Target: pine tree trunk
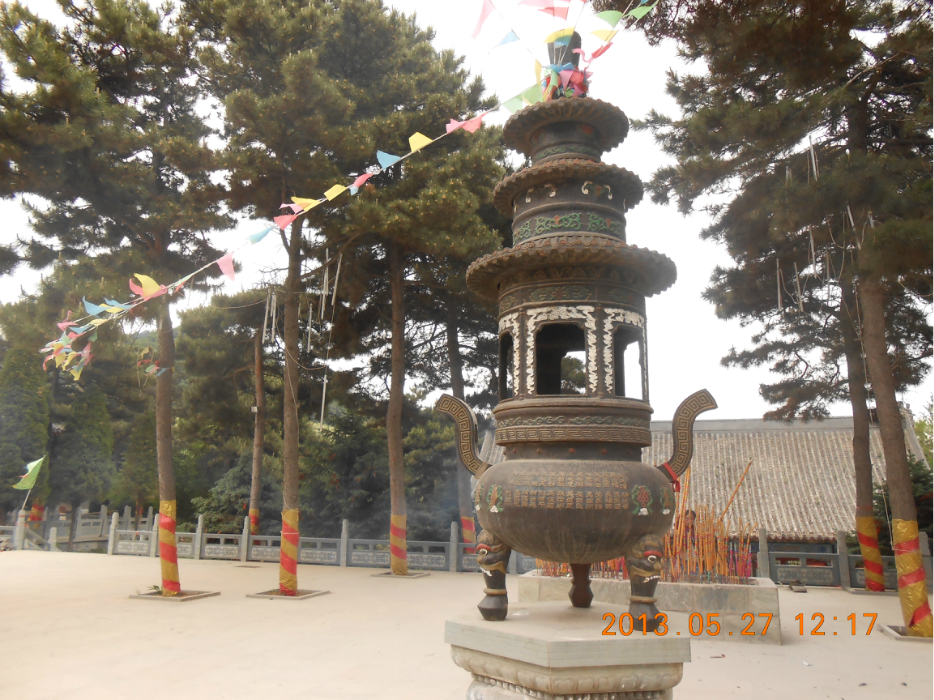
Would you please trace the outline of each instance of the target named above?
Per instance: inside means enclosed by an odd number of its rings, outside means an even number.
[[[456,469],[459,513],[461,524],[462,541],[471,546],[464,551],[470,553],[475,553],[476,536],[472,497],[470,485],[470,473],[458,465]],[[449,306],[447,317],[446,333],[448,359],[450,368],[452,393],[455,398],[464,400],[463,364],[460,351],[459,336],[456,311]]]
[[[255,417],[251,485],[249,511],[251,535],[259,535],[260,519],[260,502],[262,486],[262,470],[263,464],[266,412],[263,360],[263,343],[262,330],[258,328],[254,340],[254,365],[255,399],[256,412]]]
[[[407,557],[405,479],[402,428],[402,412],[404,396],[405,348],[404,268],[402,251],[396,243],[388,243],[388,250],[391,299],[391,373],[390,392],[386,423],[389,459],[391,510],[390,536],[391,570],[394,575],[408,575]]]
[[[866,374],[859,338],[856,297],[850,280],[841,280],[841,294],[843,305],[840,322],[847,365],[849,394],[853,415],[853,451],[856,486],[856,505],[855,520],[860,549],[864,564],[865,588],[871,591],[884,591],[884,575],[875,522],[873,515],[873,490],[872,467],[870,452],[870,414],[867,403]]]
[[[893,548],[895,552],[900,599],[905,626],[911,636],[932,637],[932,620],[919,546],[917,519],[900,411],[897,403],[895,382],[890,366],[885,333],[885,294],[880,278],[870,273],[860,281],[859,291],[863,314],[863,338],[876,404],[886,464],[887,485],[892,513]]]
[[[176,489],[173,460],[172,425],[173,380],[175,357],[175,346],[169,300],[163,300],[158,327],[159,367],[166,370],[156,377],[156,442],[160,500],[158,532],[163,595],[175,595],[180,591],[175,534],[177,512],[176,505]]]
[[[298,405],[299,373],[297,364],[299,339],[299,308],[301,288],[301,219],[292,223],[290,232],[288,273],[285,285],[285,298],[283,311],[285,358],[283,397],[283,426],[284,430],[283,451],[284,474],[283,483],[282,537],[280,549],[280,594],[294,596],[297,591],[297,554],[299,531],[299,424]]]

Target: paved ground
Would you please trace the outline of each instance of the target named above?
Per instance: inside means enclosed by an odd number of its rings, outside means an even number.
[[[48,698],[149,700],[301,698],[305,700],[350,700],[378,698],[413,700],[463,700],[470,681],[467,673],[455,666],[443,641],[444,618],[472,607],[481,595],[479,574],[432,573],[429,577],[404,581],[373,578],[374,570],[303,566],[298,569],[301,588],[329,588],[331,595],[299,601],[270,601],[244,598],[277,585],[275,565],[183,560],[180,575],[185,589],[221,590],[221,596],[181,604],[131,600],[128,595],[158,582],[158,561],[147,558],[23,551],[0,553],[0,698],[39,700]],[[692,639],[692,660],[674,697],[686,699],[727,698],[931,699],[932,695],[932,645],[894,641],[878,630],[879,623],[901,624],[897,598],[858,596],[835,590],[810,589],[806,595],[780,591],[784,646],[755,646],[702,638]],[[812,613],[825,614],[824,636],[810,636]],[[867,638],[863,612],[879,612],[876,630]],[[851,636],[846,615],[858,613],[857,636]],[[795,615],[805,614],[805,636],[799,636]],[[510,576],[510,596],[516,600],[516,580]]]

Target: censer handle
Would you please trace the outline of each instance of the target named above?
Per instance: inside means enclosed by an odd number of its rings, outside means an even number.
[[[479,458],[477,434],[478,430],[476,417],[471,407],[461,400],[445,393],[438,399],[433,410],[449,415],[454,419],[456,426],[456,447],[459,460],[477,479],[490,465]]]
[[[672,422],[672,433],[673,449],[672,456],[666,464],[668,473],[679,477],[685,472],[691,461],[693,454],[693,426],[697,416],[706,411],[717,408],[717,404],[710,392],[704,389],[689,396],[681,403],[675,412]]]

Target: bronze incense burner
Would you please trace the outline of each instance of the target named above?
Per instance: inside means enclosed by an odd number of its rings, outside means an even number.
[[[486,574],[486,596],[478,607],[486,620],[504,620],[507,609],[505,582],[506,563],[512,548],[539,559],[572,564],[572,605],[585,608],[590,605],[589,565],[625,555],[633,583],[631,613],[655,619],[654,592],[662,566],[662,536],[670,528],[675,510],[673,484],[691,460],[693,419],[701,412],[717,406],[707,391],[695,393],[680,406],[674,419],[675,453],[666,465],[655,467],[641,463],[641,449],[651,444],[645,298],[668,288],[677,278],[674,263],[664,255],[627,244],[625,213],[641,200],[644,188],[635,173],[600,161],[601,154],[617,146],[627,136],[629,121],[619,108],[591,97],[540,102],[517,113],[504,125],[505,144],[530,158],[531,165],[504,179],[493,192],[497,210],[513,219],[513,246],[476,260],[468,269],[467,286],[482,297],[499,301],[500,401],[493,411],[496,421],[496,443],[505,447],[504,461],[491,465],[481,462],[477,453],[476,420],[467,404],[445,395],[435,408],[456,418],[460,461],[480,480],[474,498],[482,532],[478,540],[478,561]],[[567,356],[583,355],[583,386],[573,386]]]

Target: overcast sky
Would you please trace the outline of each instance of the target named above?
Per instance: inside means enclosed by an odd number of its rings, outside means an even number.
[[[700,240],[699,233],[709,220],[701,213],[684,218],[671,206],[657,206],[646,198],[627,215],[627,242],[664,253],[678,265],[678,280],[670,290],[647,301],[650,396],[656,419],[668,420],[684,396],[705,387],[716,397],[720,408],[703,418],[757,418],[770,408],[759,396],[759,384],[772,379],[766,369],[744,370],[723,368],[719,361],[732,347],[747,348],[752,330],[716,318],[713,307],[700,297],[715,266],[730,264],[724,249]],[[593,51],[601,42],[589,32],[608,27],[578,0],[572,0],[568,22],[518,5],[518,0],[493,0],[498,10],[489,17],[476,41],[471,37],[483,0],[395,0],[385,3],[417,18],[420,25],[435,29],[435,46],[464,56],[467,69],[483,77],[487,90],[505,100],[535,83],[533,55],[544,63],[547,56],[542,39],[553,31],[575,23],[583,38],[585,51]],[[613,48],[594,62],[591,96],[616,104],[633,119],[643,117],[652,108],[676,117],[676,104],[664,91],[667,70],[686,71],[672,46],[649,47],[638,33],[624,30],[616,37]],[[646,182],[657,168],[670,162],[647,133],[632,133],[622,145],[605,155],[604,161],[630,169]],[[224,292],[232,293],[252,286],[268,275],[270,269],[283,266],[285,257],[277,237],[268,235],[262,244],[249,248],[250,257],[237,259],[243,268],[236,281],[227,283]],[[31,237],[28,219],[17,202],[0,200],[0,242]],[[10,277],[0,279],[0,301],[14,301],[22,288],[30,292],[40,275],[22,268]],[[242,222],[237,230],[213,235],[218,247],[269,225],[268,220]],[[923,386],[902,396],[917,414],[934,390],[934,383],[929,379]],[[50,20],[60,16],[53,0],[29,0],[28,5]],[[512,28],[522,40],[494,48]],[[509,114],[503,110],[487,118],[490,123],[504,123]],[[833,415],[849,415],[849,405],[836,405]],[[201,299],[188,297],[181,303],[182,307],[203,303]]]

